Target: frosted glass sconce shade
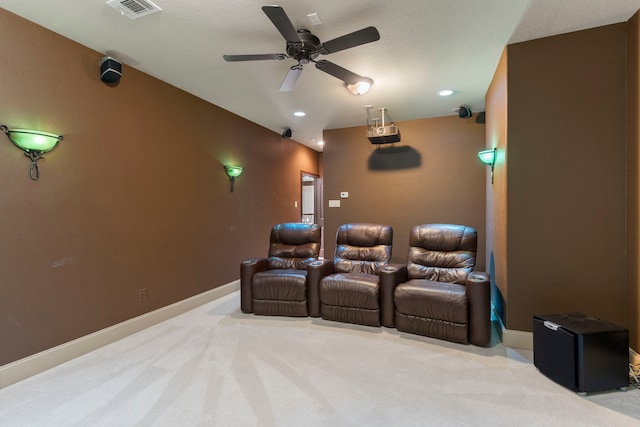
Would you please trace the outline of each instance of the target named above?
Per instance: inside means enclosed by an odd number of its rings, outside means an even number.
[[[480,151],[478,154],[479,159],[485,164],[488,165],[494,165],[495,163],[496,151],[495,147],[494,149]]]
[[[39,179],[39,171],[37,161],[44,156],[42,154],[53,150],[63,138],[63,136],[41,131],[21,129],[14,129],[10,130],[6,125],[0,125],[0,129],[4,132],[12,143],[19,148],[24,151],[25,156],[31,159],[30,176],[33,181]]]
[[[230,178],[236,178],[240,176],[242,172],[242,167],[238,166],[231,166],[227,165],[225,167],[227,174]]]
[[[225,165],[225,169],[230,181],[230,191],[233,192],[234,190],[234,183],[236,178],[240,176],[243,170],[243,168],[239,166],[227,165]]]
[[[493,179],[494,167],[496,159],[497,153],[497,148],[492,148],[494,149],[485,150],[478,152],[478,156],[481,162],[491,167],[491,182],[493,185]]]

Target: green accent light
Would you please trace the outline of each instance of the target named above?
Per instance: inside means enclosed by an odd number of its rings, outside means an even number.
[[[12,142],[24,151],[39,151],[43,153],[48,152],[54,149],[62,138],[62,137],[51,133],[19,129],[9,130],[9,137]]]
[[[484,150],[477,153],[479,158],[484,164],[493,166],[495,164],[496,154],[496,149]]]
[[[243,168],[239,166],[228,165],[224,165],[225,169],[230,181],[230,191],[233,192],[234,190],[234,185],[235,179],[241,175]]]
[[[239,166],[225,166],[226,171],[228,176],[231,178],[236,178],[240,176],[242,172],[243,168]]]
[[[12,143],[23,151],[26,156],[31,160],[30,176],[33,181],[39,179],[39,171],[37,163],[39,159],[43,158],[42,154],[53,150],[63,138],[63,136],[41,131],[21,129],[15,129],[11,130],[5,125],[0,125],[0,130],[4,132]]]
[[[481,161],[485,164],[491,167],[491,184],[493,184],[494,171],[494,167],[497,155],[497,148],[492,148],[494,149],[485,150],[478,152],[478,156]]]

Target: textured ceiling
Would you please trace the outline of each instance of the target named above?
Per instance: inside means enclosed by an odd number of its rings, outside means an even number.
[[[372,117],[379,116],[378,108],[387,107],[387,120],[400,121],[456,114],[454,109],[461,104],[470,105],[475,112],[484,110],[484,97],[503,49],[506,44],[609,24],[627,21],[640,7],[639,0],[348,0],[279,0],[295,27],[308,29],[324,42],[368,26],[375,26],[382,36],[378,41],[321,57],[359,74],[372,78],[375,82],[369,93],[358,97],[350,94],[339,80],[307,64],[293,92],[279,92],[280,83],[295,60],[239,62],[230,63],[223,60],[222,54],[285,53],[285,41],[261,9],[265,2],[252,0],[214,1],[192,0],[153,0],[163,11],[132,20],[107,5],[105,0],[0,0],[1,7],[93,49],[116,58],[127,64],[278,133],[288,127],[293,129],[293,139],[317,150],[324,129],[364,125],[366,121],[365,105],[373,105]],[[316,12],[323,23],[314,27],[306,16]],[[454,89],[454,95],[445,98],[437,95],[440,89]],[[307,112],[304,118],[293,117],[293,111]]]

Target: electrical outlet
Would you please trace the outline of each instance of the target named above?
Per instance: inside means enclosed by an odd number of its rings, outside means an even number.
[[[147,300],[149,296],[147,288],[140,288],[139,291],[138,296],[139,302],[143,302]]]

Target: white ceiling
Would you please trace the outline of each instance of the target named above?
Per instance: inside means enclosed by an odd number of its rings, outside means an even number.
[[[379,117],[379,108],[387,107],[387,121],[400,121],[456,114],[454,108],[463,104],[470,105],[474,113],[484,109],[484,97],[503,49],[507,44],[609,24],[627,21],[640,7],[640,0],[281,0],[277,4],[282,6],[295,27],[308,29],[324,42],[368,26],[375,26],[382,37],[378,41],[320,57],[374,80],[373,88],[366,95],[356,96],[349,93],[342,82],[308,64],[292,92],[279,92],[280,83],[295,60],[239,62],[224,62],[224,54],[285,53],[285,40],[260,8],[268,2],[253,0],[152,0],[162,12],[131,20],[106,4],[106,0],[0,0],[1,7],[93,49],[116,58],[122,62],[278,133],[288,127],[293,129],[293,139],[320,151],[316,142],[322,139],[322,130],[367,124],[365,105],[373,105],[372,117]],[[306,15],[316,12],[323,23],[314,27]],[[446,98],[437,95],[440,89],[454,89],[454,95]],[[293,117],[293,111],[307,112],[304,118]]]

